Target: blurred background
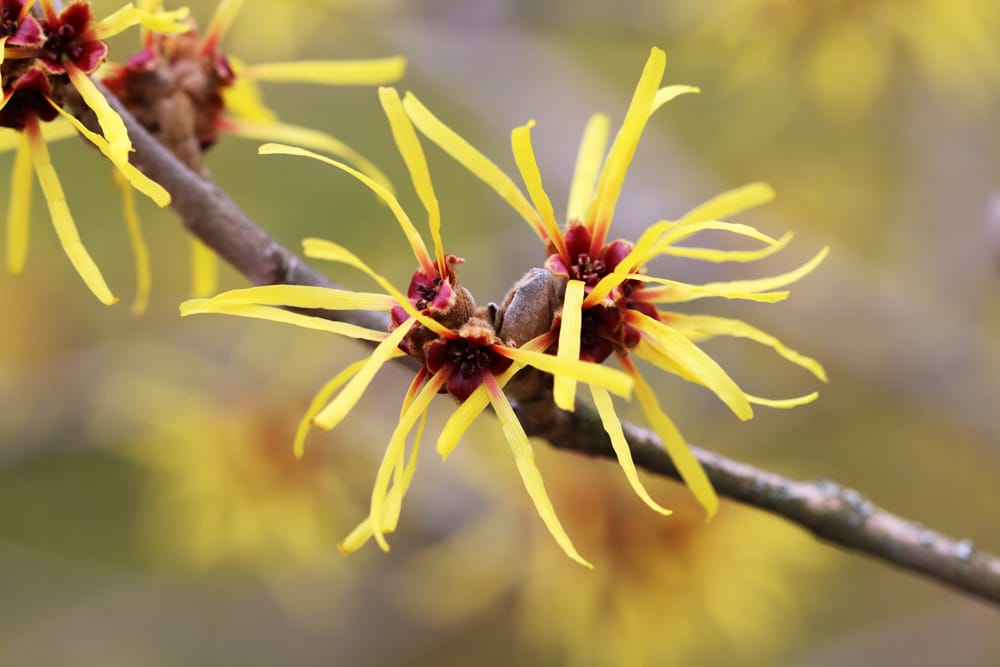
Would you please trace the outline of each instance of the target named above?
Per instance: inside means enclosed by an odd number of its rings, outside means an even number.
[[[88,293],[59,249],[40,198],[36,200],[26,276],[0,282],[0,622],[0,664],[147,665],[201,664],[478,665],[1000,665],[997,609],[930,582],[824,544],[768,515],[727,502],[707,526],[680,485],[646,476],[652,495],[677,512],[665,520],[633,497],[618,466],[537,447],[540,468],[566,529],[597,570],[587,573],[563,556],[530,506],[495,420],[483,417],[445,466],[428,447],[387,555],[371,545],[345,559],[335,545],[359,521],[409,377],[402,369],[385,369],[351,418],[332,433],[311,433],[303,462],[290,454],[294,428],[316,389],[366,349],[331,335],[233,318],[178,318],[177,305],[191,291],[188,240],[172,214],[140,204],[153,262],[153,294],[145,316],[129,314],[133,271],[118,198],[105,163],[73,140],[51,148],[84,239],[124,303],[105,309]],[[699,84],[704,93],[675,100],[652,117],[627,180],[611,234],[634,238],[647,224],[678,215],[719,191],[761,179],[776,187],[778,201],[739,218],[772,235],[795,232],[791,247],[760,265],[663,263],[656,273],[696,282],[779,274],[830,245],[831,257],[780,305],[699,302],[696,311],[744,318],[826,364],[831,380],[815,404],[739,422],[705,391],[653,373],[662,403],[692,443],[797,478],[829,478],[859,489],[888,510],[1000,552],[1000,113],[1000,6],[992,0],[722,0],[712,3],[652,1],[286,2],[247,0],[225,45],[245,62],[407,55],[406,88],[513,175],[508,132],[534,117],[538,161],[557,211],[564,206],[579,136],[590,113],[605,110],[619,124],[651,45],[668,52],[667,83]],[[263,227],[290,248],[312,234],[352,248],[401,286],[412,272],[413,259],[388,211],[351,177],[308,161],[255,156],[255,143],[224,136],[206,160],[215,178]],[[508,286],[542,258],[532,233],[490,190],[425,141],[443,213],[446,248],[468,260],[459,277],[482,303],[501,300]],[[285,121],[322,129],[348,142],[390,174],[418,225],[424,220],[372,89],[272,84],[265,97]],[[748,392],[789,396],[813,391],[816,381],[763,348],[723,340],[706,347]],[[112,41],[112,58],[123,59],[138,46],[134,32]],[[433,435],[451,409],[442,398],[428,427]],[[360,290],[374,287],[353,274],[330,274]],[[223,288],[245,286],[241,277],[224,269]],[[194,8],[203,26],[215,5],[207,1]],[[94,2],[103,17],[115,2]]]

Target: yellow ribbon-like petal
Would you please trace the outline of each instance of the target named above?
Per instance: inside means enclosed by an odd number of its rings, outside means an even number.
[[[650,112],[650,116],[662,106],[679,96],[686,94],[693,94],[701,92],[700,88],[693,86],[676,84],[663,87],[658,90],[654,98]]]
[[[326,133],[309,128],[278,122],[258,122],[248,119],[227,119],[224,124],[226,130],[241,137],[253,140],[297,145],[308,149],[322,151],[343,159],[356,166],[358,170],[393,194],[396,190],[388,177],[370,161],[346,144]]]
[[[373,85],[393,83],[401,78],[405,72],[406,60],[402,55],[384,58],[361,60],[326,60],[265,63],[246,66],[243,75],[262,81],[309,83],[335,85]]]
[[[512,149],[515,160],[535,209],[540,214],[542,226],[548,239],[552,242],[560,256],[570,259],[566,245],[556,221],[552,204],[544,189],[540,172],[537,163],[531,140],[530,130],[535,124],[532,119],[527,125],[513,129],[511,136]]]
[[[113,306],[118,300],[111,292],[100,271],[83,245],[66,201],[65,195],[51,161],[47,147],[39,131],[36,120],[26,128],[33,165],[47,203],[53,224],[64,251],[87,286],[102,303]]]
[[[518,469],[530,498],[543,522],[558,544],[571,559],[584,566],[593,569],[592,565],[579,554],[559,520],[548,496],[540,473],[534,461],[534,454],[530,443],[508,400],[492,375],[486,374],[484,378],[484,384],[514,457]]]
[[[229,303],[234,304],[253,304],[308,309],[389,311],[398,302],[391,295],[357,292],[333,288],[313,286],[279,284],[250,287],[232,290],[220,294],[210,299],[213,304]]]
[[[747,300],[765,303],[774,303],[786,300],[791,293],[787,291],[767,292],[743,292],[724,288],[727,283],[715,283],[708,285],[693,285],[671,280],[647,276],[643,274],[633,274],[637,279],[664,285],[660,287],[644,287],[632,293],[632,298],[647,303],[684,303],[703,298],[716,297],[731,299]]]
[[[587,216],[587,222],[593,233],[595,247],[599,248],[605,241],[626,174],[633,157],[642,133],[649,118],[666,63],[665,53],[654,46],[646,63],[621,127],[613,143],[601,172],[595,197]]]
[[[221,90],[226,110],[229,114],[247,122],[265,125],[273,124],[278,122],[277,114],[267,107],[263,100],[263,94],[260,87],[256,81],[242,74],[246,66],[242,60],[236,57],[228,56],[228,61],[234,73],[235,77],[232,83]],[[267,140],[281,141],[287,143],[300,143],[295,141],[289,141],[284,139],[268,138]]]
[[[413,126],[403,107],[397,91],[393,88],[381,87],[379,91],[379,98],[383,109],[389,121],[392,134],[398,150],[403,158],[415,189],[428,215],[428,222],[439,268],[444,272],[444,254],[441,233],[441,217],[439,204],[435,194],[425,156]]]
[[[669,326],[635,310],[627,310],[625,321],[643,332],[652,346],[658,348],[669,358],[673,360],[687,373],[716,394],[740,419],[745,420],[753,417],[753,411],[743,392],[715,360],[708,355],[682,334]]]
[[[819,392],[813,392],[803,396],[786,399],[771,399],[754,396],[755,395],[746,394],[749,401],[753,404],[778,409],[790,409],[814,402],[819,396]]]
[[[717,292],[740,293],[758,293],[780,288],[796,282],[810,273],[824,260],[830,249],[825,246],[818,254],[800,267],[792,271],[767,278],[709,283],[699,286],[704,289]]]
[[[597,364],[579,360],[565,360],[545,353],[496,345],[493,349],[501,355],[555,376],[565,375],[578,381],[603,387],[612,393],[626,398],[630,397],[632,389],[632,378],[625,373]]]
[[[367,186],[387,204],[395,216],[412,248],[413,252],[424,271],[429,274],[435,274],[436,270],[419,233],[406,213],[393,194],[384,187],[366,175],[345,164],[322,155],[298,147],[279,144],[270,143],[259,146],[258,153],[262,155],[270,155],[277,154],[308,157],[328,164],[348,173]]]
[[[133,314],[139,315],[144,313],[148,305],[152,279],[148,247],[146,243],[138,215],[133,188],[119,171],[114,171],[114,180],[121,193],[122,199],[122,211],[133,253],[136,275],[136,292],[132,307]]]
[[[773,200],[775,196],[775,192],[771,186],[765,183],[753,183],[724,192],[701,204],[687,213],[677,223],[683,225],[695,222],[725,219],[742,211],[762,205]]]
[[[663,443],[664,447],[685,483],[691,490],[694,496],[706,511],[709,519],[713,517],[718,510],[719,503],[717,495],[701,464],[695,457],[672,421],[661,409],[652,390],[626,356],[621,356],[620,361],[632,374],[635,380],[636,397],[648,421]]]
[[[305,441],[313,421],[315,417],[329,401],[337,390],[355,375],[365,363],[364,359],[351,364],[326,383],[322,387],[313,398],[298,424],[293,442],[293,451],[296,458],[300,459],[304,454]]]
[[[569,194],[567,209],[567,224],[576,221],[583,222],[587,209],[594,197],[594,188],[608,141],[610,120],[606,114],[596,113],[591,116],[584,130],[579,147]]]
[[[436,117],[411,93],[407,92],[403,101],[404,108],[416,127],[428,138],[499,194],[532,228],[541,239],[546,239],[545,231],[541,224],[538,213],[515,183],[489,159]]]
[[[360,270],[374,280],[396,299],[398,303],[407,313],[421,324],[442,336],[452,338],[456,335],[442,324],[418,311],[407,298],[382,276],[375,272],[359,258],[345,248],[334,243],[323,239],[308,238],[303,240],[304,253],[307,257],[346,264]]]
[[[409,331],[415,322],[412,318],[402,323],[377,346],[366,361],[364,365],[342,390],[313,420],[316,425],[325,430],[331,430],[338,424],[358,402],[379,369],[398,352],[398,345]]]
[[[668,322],[670,327],[695,341],[703,341],[718,335],[746,338],[771,348],[786,360],[807,370],[823,382],[827,382],[827,374],[820,363],[788,347],[775,337],[740,320],[708,315],[693,315],[671,312],[667,312],[662,314]]]
[[[169,12],[148,12],[129,3],[93,25],[94,37],[99,40],[105,40],[122,32],[135,25],[141,25],[144,30],[164,34],[181,34],[191,31],[191,25],[185,21],[191,11],[185,7]]]
[[[655,502],[642,484],[631,455],[631,451],[624,435],[620,421],[615,412],[610,395],[602,388],[591,385],[590,390],[596,408],[627,480],[640,499],[654,510],[663,515],[670,515],[672,512]]]
[[[681,257],[717,263],[730,261],[741,262],[749,262],[758,261],[770,256],[787,246],[794,234],[788,232],[775,242],[756,250],[721,250],[717,249],[673,246],[667,247],[660,250],[661,254],[677,257]]]
[[[557,354],[557,358],[565,363],[570,363],[579,360],[581,339],[582,307],[585,289],[585,282],[578,280],[571,280],[567,282],[563,303]],[[554,401],[559,408],[573,412],[575,405],[576,382],[573,378],[563,374],[555,375],[553,393]]]
[[[71,82],[86,104],[95,114],[104,136],[109,146],[109,158],[117,165],[128,162],[128,155],[132,147],[124,122],[91,80],[84,72],[68,61],[64,65]]]
[[[32,193],[32,170],[31,149],[26,133],[18,133],[18,148],[11,173],[7,217],[7,268],[12,275],[19,275],[23,272],[27,255],[30,229],[29,224]]]
[[[322,318],[305,315],[274,307],[248,304],[216,303],[209,299],[191,299],[180,304],[180,316],[188,316],[198,314],[224,314],[291,324],[304,328],[333,333],[355,339],[373,341],[383,341],[389,336],[386,332],[369,329],[349,323],[332,321]]]
[[[191,274],[192,296],[197,297],[207,297],[218,292],[219,274],[219,262],[214,252],[198,238],[192,237],[190,241],[191,257]]]

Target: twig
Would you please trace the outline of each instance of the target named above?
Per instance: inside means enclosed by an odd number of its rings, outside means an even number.
[[[825,541],[866,554],[1000,605],[1000,557],[975,549],[971,541],[953,539],[892,514],[876,506],[858,492],[830,481],[799,482],[698,448],[691,447],[719,494],[771,513],[803,527]],[[141,127],[110,95],[105,92],[125,121],[135,150],[134,163],[171,193],[174,207],[188,229],[255,284],[281,283],[332,286],[330,281],[304,264],[299,257],[285,249],[248,218],[224,192],[208,180],[194,174]],[[518,404],[518,415],[528,433],[545,439],[554,447],[592,456],[614,458],[614,452],[595,412],[583,404],[572,414],[557,409],[547,397]],[[635,425],[623,424],[636,464],[650,472],[679,480],[677,472],[656,435]],[[326,317],[350,322],[371,328],[385,328],[388,322],[376,313],[352,312],[322,313]]]

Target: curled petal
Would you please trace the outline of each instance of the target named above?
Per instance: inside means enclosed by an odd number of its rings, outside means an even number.
[[[572,259],[567,251],[567,247],[555,218],[553,206],[543,187],[542,180],[533,149],[530,132],[535,123],[531,120],[527,125],[516,128],[512,131],[511,140],[514,157],[535,209],[540,215],[542,227],[547,238],[553,243],[559,255],[568,261]]]
[[[508,400],[492,375],[486,374],[484,378],[484,384],[515,459],[519,473],[540,517],[558,544],[570,558],[584,566],[593,569],[592,565],[579,554],[561,524],[557,516],[545,489],[541,475],[534,461],[534,454],[530,443]]]
[[[168,12],[150,12],[134,6],[130,3],[93,25],[93,34],[95,39],[103,40],[118,34],[137,24],[147,31],[163,34],[181,34],[191,31],[191,25],[185,21],[190,12],[186,7]]]
[[[650,114],[655,113],[660,107],[678,97],[685,94],[692,94],[701,92],[700,88],[693,86],[676,84],[663,87],[658,90],[654,98]]]
[[[730,261],[741,262],[749,262],[758,261],[772,255],[787,246],[794,234],[788,232],[776,241],[756,250],[725,250],[676,246],[671,246],[660,250],[661,254],[677,257],[681,257],[717,263]]]
[[[819,392],[813,392],[803,396],[786,399],[771,399],[754,396],[755,395],[746,394],[749,401],[753,404],[778,409],[790,409],[814,402],[819,396]]]
[[[231,290],[218,295],[211,299],[212,304],[251,304],[310,309],[388,311],[396,304],[396,299],[389,295],[373,293],[364,293],[325,287],[297,285],[276,284]]]
[[[81,96],[88,107],[94,111],[105,138],[109,146],[109,158],[117,165],[128,162],[128,155],[132,147],[124,122],[91,80],[83,71],[67,60],[65,64],[66,71],[74,87]]]
[[[578,360],[564,360],[548,354],[522,349],[496,345],[493,349],[500,355],[558,377],[564,375],[581,382],[598,385],[614,394],[627,398],[632,394],[632,378],[625,373],[594,363]]]
[[[224,314],[291,324],[304,328],[333,333],[355,339],[373,341],[383,341],[389,336],[386,332],[369,329],[345,322],[338,322],[292,312],[281,308],[251,304],[213,303],[211,299],[191,299],[180,304],[180,316],[188,316],[196,314]]]
[[[735,189],[724,192],[701,204],[684,215],[677,223],[684,225],[695,222],[725,219],[739,212],[762,205],[771,201],[775,198],[775,192],[769,184],[763,183],[752,183]]]
[[[354,376],[364,364],[366,360],[362,359],[350,365],[329,381],[317,392],[297,426],[296,433],[293,443],[293,451],[296,458],[301,458],[304,454],[305,441],[314,418],[330,400],[339,388]]]

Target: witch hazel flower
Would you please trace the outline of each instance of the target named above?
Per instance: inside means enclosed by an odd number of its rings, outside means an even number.
[[[373,537],[383,549],[389,550],[385,535],[396,529],[404,496],[412,481],[429,405],[437,393],[449,393],[459,404],[444,426],[437,441],[438,453],[447,458],[476,417],[491,405],[496,413],[526,488],[544,524],[568,556],[587,566],[561,525],[546,492],[530,443],[503,388],[523,368],[529,367],[600,387],[604,391],[628,397],[634,381],[622,372],[576,359],[565,360],[544,352],[558,340],[550,330],[518,346],[500,338],[487,309],[477,307],[468,291],[459,284],[455,268],[462,260],[443,251],[439,207],[419,140],[394,88],[381,88],[378,93],[398,148],[408,168],[416,192],[426,211],[434,250],[432,255],[417,229],[394,195],[372,178],[343,163],[298,147],[276,144],[262,145],[260,153],[300,156],[322,161],[354,176],[380,197],[394,214],[417,260],[417,268],[405,294],[347,249],[324,239],[305,239],[305,256],[345,264],[364,273],[382,288],[384,293],[366,293],[308,286],[276,285],[234,290],[206,300],[192,300],[181,305],[181,314],[218,313],[274,320],[327,331],[376,343],[371,355],[344,370],[320,390],[303,419],[293,447],[301,455],[309,423],[329,431],[355,408],[380,368],[389,360],[406,354],[417,362],[418,370],[407,391],[399,417],[375,479],[368,516],[341,544],[343,553],[352,553]],[[391,315],[388,333],[324,319],[285,309],[378,310]]]
[[[679,85],[660,86],[665,67],[664,51],[652,48],[621,127],[606,154],[610,123],[604,114],[594,114],[586,126],[577,157],[565,223],[559,226],[541,178],[530,139],[533,121],[512,131],[511,140],[514,157],[528,196],[500,168],[431,113],[414,95],[408,93],[403,105],[417,129],[491,187],[529,224],[545,245],[547,270],[561,301],[543,324],[558,340],[548,351],[564,361],[580,359],[599,363],[614,355],[634,382],[635,393],[646,417],[660,438],[686,484],[711,517],[718,509],[718,498],[702,468],[633,361],[635,356],[662,370],[710,389],[743,421],[753,416],[752,404],[788,408],[815,400],[817,394],[782,400],[765,399],[744,392],[697,343],[719,335],[745,338],[772,347],[779,355],[827,381],[821,364],[790,349],[772,336],[744,322],[721,317],[682,314],[658,309],[658,304],[686,302],[710,296],[770,302],[786,299],[789,292],[780,290],[811,272],[825,258],[827,248],[796,270],[769,278],[696,285],[646,274],[647,262],[662,255],[716,262],[748,262],[766,258],[786,246],[792,234],[775,239],[747,225],[727,222],[722,219],[771,200],[775,194],[766,184],[753,184],[724,193],[675,220],[658,222],[646,230],[636,242],[607,239],[626,173],[647,121],[658,108],[680,95],[699,92],[695,87]],[[654,510],[667,513],[642,487],[609,394],[593,384],[590,393],[620,462],[636,493]],[[761,249],[744,251],[686,247],[677,244],[700,232],[712,230],[748,237],[764,244]],[[574,410],[576,381],[568,375],[555,375],[552,398],[561,409]]]
[[[129,4],[101,21],[95,21],[89,2],[72,2],[59,12],[52,0],[41,0],[33,14],[34,0],[2,0],[0,19],[0,74],[3,80],[0,101],[0,151],[16,150],[11,179],[11,192],[7,214],[7,268],[14,275],[22,274],[27,257],[32,173],[39,181],[58,237],[65,252],[86,285],[103,304],[111,305],[117,301],[81,240],[60,181],[51,162],[46,142],[79,133],[96,146],[114,166],[122,178],[162,207],[168,205],[171,199],[164,189],[146,177],[127,160],[131,145],[124,123],[89,77],[102,64],[108,52],[105,39],[140,23],[152,31],[177,29],[171,15],[158,15],[143,11]],[[87,129],[65,106],[79,109],[81,104],[95,114],[101,133]],[[43,131],[43,126],[59,119],[66,119],[52,132]]]
[[[145,128],[193,171],[207,175],[203,154],[225,133],[259,141],[279,141],[299,145],[344,159],[391,190],[388,180],[377,167],[341,140],[318,130],[281,122],[275,112],[265,105],[258,82],[284,82],[332,85],[374,85],[397,81],[405,71],[405,58],[397,57],[363,60],[320,60],[274,63],[248,64],[222,50],[222,42],[242,7],[242,0],[221,0],[203,33],[189,22],[183,32],[170,34],[145,29],[142,36],[142,48],[120,64],[109,64],[101,71],[106,85]],[[197,239],[192,239],[192,290],[197,297],[217,292],[218,259]],[[134,205],[125,191],[124,210],[139,247],[145,248]],[[162,12],[161,0],[140,0],[140,7],[148,12]],[[136,261],[140,280],[148,290],[149,272],[145,262]]]

